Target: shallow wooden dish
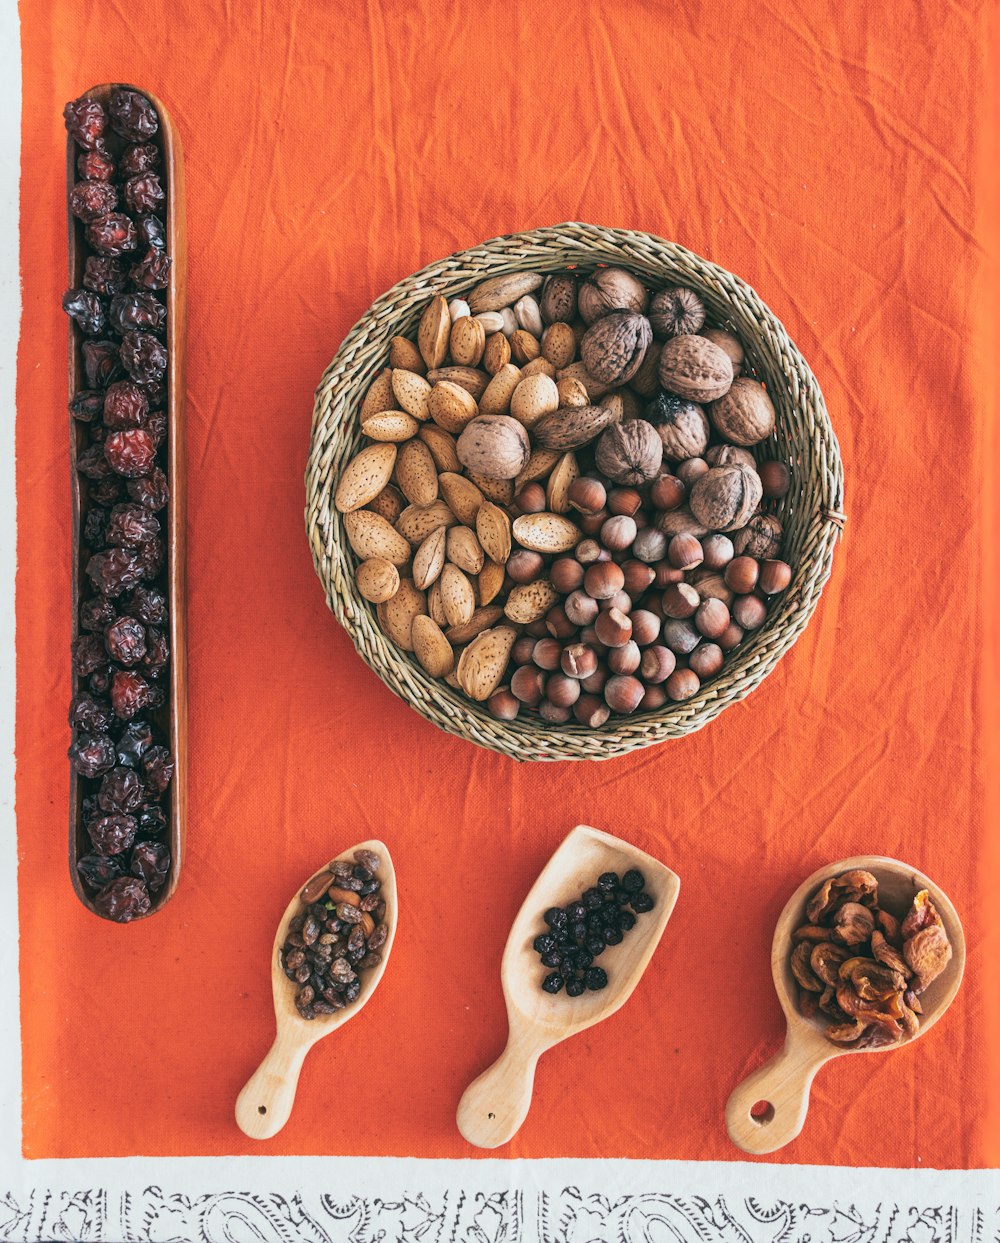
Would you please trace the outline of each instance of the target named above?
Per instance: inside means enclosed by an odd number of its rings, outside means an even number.
[[[149,91],[122,83],[94,86],[82,94],[107,106],[113,87],[123,86],[145,95],[156,108],[161,125],[158,134],[167,199],[166,230],[167,252],[172,258],[169,287],[166,291],[168,365],[166,410],[168,418],[167,470],[170,498],[166,512],[167,576],[170,657],[168,702],[151,716],[169,737],[176,770],[166,797],[169,822],[168,837],[172,868],[166,885],[151,898],[150,915],[162,908],[175,891],[182,871],[187,806],[187,702],[185,552],[186,548],[186,474],[184,442],[186,299],[186,239],[182,142],[163,103]],[[87,558],[81,540],[81,515],[87,503],[89,482],[76,470],[77,455],[86,445],[86,430],[69,414],[72,521],[72,639],[79,637],[79,608]],[[80,817],[84,785],[71,767],[69,809],[69,867],[73,886],[81,902],[96,915],[92,898],[79,878],[76,860],[92,848]],[[77,146],[67,134],[67,203],[69,278],[72,289],[80,286],[87,249],[83,225],[69,212],[68,197],[76,181]],[[69,321],[69,398],[87,387],[79,345],[84,337],[73,321]],[[80,692],[75,672],[72,679],[74,697]]]
[[[351,859],[356,850],[367,849],[380,856],[382,866],[378,872],[389,931],[381,951],[382,961],[363,975],[364,987],[356,1002],[335,1013],[308,1020],[301,1017],[294,1004],[295,987],[283,973],[281,954],[291,921],[301,907],[301,890],[328,867],[320,868],[304,881],[289,903],[278,925],[271,952],[271,974],[276,1033],[272,1046],[237,1098],[235,1113],[237,1124],[252,1139],[269,1139],[285,1125],[293,1107],[299,1075],[306,1055],[316,1043],[356,1016],[370,999],[384,974],[395,938],[398,919],[398,897],[393,863],[385,843],[370,839],[341,852],[336,859]]]
[[[542,1052],[614,1014],[631,996],[659,943],[680,891],[680,879],[661,862],[621,839],[582,824],[571,831],[547,863],[523,903],[510,932],[501,964],[501,979],[508,1014],[509,1036],[502,1055],[468,1087],[458,1106],[457,1125],[465,1140],[479,1147],[494,1148],[508,1142],[522,1125],[531,1103],[535,1067]],[[547,969],[541,966],[532,942],[543,929],[543,911],[573,901],[605,871],[623,872],[638,867],[656,904],[652,911],[639,917],[633,929],[599,961],[609,976],[607,988],[571,998],[563,992],[554,995],[541,990],[540,983]]]
[[[936,1024],[957,994],[962,978],[967,954],[961,921],[951,901],[930,878],[899,860],[877,856],[857,856],[825,866],[806,879],[788,901],[777,921],[772,947],[772,974],[778,999],[787,1019],[786,1044],[774,1058],[747,1078],[733,1092],[726,1105],[726,1126],[733,1144],[752,1154],[769,1153],[785,1145],[799,1134],[805,1122],[812,1080],[821,1066],[836,1057],[850,1054],[891,1052],[912,1044]],[[797,985],[790,967],[793,932],[805,922],[805,909],[809,899],[827,879],[857,868],[871,872],[879,882],[879,905],[900,919],[905,914],[918,890],[927,889],[942,921],[953,951],[949,964],[920,997],[924,1010],[917,1033],[898,1044],[867,1049],[838,1046],[824,1035],[831,1019],[820,1015],[808,1020],[797,1009]]]

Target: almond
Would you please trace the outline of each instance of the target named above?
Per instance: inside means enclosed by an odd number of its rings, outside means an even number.
[[[380,624],[390,639],[406,651],[413,651],[411,632],[414,618],[426,612],[426,601],[423,593],[416,589],[411,579],[402,579],[398,591],[391,599],[377,606],[377,616]]]
[[[581,475],[575,455],[569,451],[560,460],[549,476],[546,487],[546,503],[549,511],[560,514],[568,513],[571,507],[568,496],[570,485]]]
[[[493,376],[479,400],[479,414],[496,415],[507,414],[514,391],[522,378],[519,368],[509,362]]]
[[[470,527],[476,523],[476,516],[485,499],[481,490],[463,475],[450,471],[441,474],[438,481],[441,494],[460,522]],[[456,472],[461,469],[461,465],[457,460],[456,454]]]
[[[428,613],[437,624],[442,627],[447,626],[447,619],[445,614],[441,597],[440,577],[438,577],[427,592],[427,601]]]
[[[504,566],[510,555],[512,538],[510,518],[503,510],[491,502],[484,502],[476,516],[476,530],[479,542],[488,557],[494,562]]]
[[[327,895],[333,903],[338,904],[343,902],[356,907],[360,905],[361,899],[360,895],[350,890],[346,890],[334,884],[330,884],[325,891]]]
[[[521,367],[522,374],[522,378],[527,378],[534,375],[544,375],[556,383],[556,368],[547,360],[540,356],[529,361]]]
[[[453,383],[466,390],[478,402],[489,382],[490,377],[487,372],[476,368],[461,366],[449,366],[429,371],[427,378],[432,384],[444,381]]]
[[[355,574],[356,585],[363,598],[374,603],[382,603],[392,598],[399,588],[400,578],[396,566],[386,559],[379,557],[373,557],[361,562],[356,569]]]
[[[343,514],[359,509],[374,499],[389,482],[398,455],[394,444],[375,444],[363,449],[347,465],[340,476],[335,495],[335,508]]]
[[[445,502],[438,500],[428,505],[411,504],[402,512],[394,529],[414,547],[418,546],[433,530],[440,526],[449,527],[455,524],[457,519]]]
[[[519,365],[527,364],[540,356],[540,344],[537,338],[523,329],[517,329],[512,334],[510,338],[511,351],[513,360]]]
[[[572,329],[568,323],[556,322],[546,328],[541,338],[542,354],[556,369],[564,369],[572,363],[576,353],[576,339]]]
[[[413,618],[411,630],[411,640],[416,658],[427,673],[432,677],[441,678],[449,674],[454,666],[454,651],[438,624],[428,615],[419,615]]]
[[[484,552],[474,531],[467,526],[454,526],[447,531],[446,544],[446,559],[470,575],[478,575],[484,564]]]
[[[574,523],[561,515],[545,512],[520,516],[513,522],[513,536],[522,547],[542,553],[562,553],[574,548],[582,537],[582,532]]]
[[[563,407],[541,419],[532,430],[536,442],[544,447],[566,451],[580,447],[595,439],[615,420],[614,412],[597,405],[582,407]]]
[[[486,559],[478,577],[478,597],[481,606],[487,606],[495,599],[502,589],[505,581],[505,566],[491,559]]]
[[[409,440],[418,433],[419,425],[417,421],[410,415],[400,411],[386,411],[373,415],[361,423],[362,433],[374,441],[397,443]]]
[[[510,402],[510,415],[529,429],[545,416],[555,412],[559,406],[559,394],[555,381],[544,374],[536,374],[524,377],[514,389]]]
[[[402,492],[411,503],[419,505],[429,505],[438,498],[438,475],[434,460],[428,447],[422,440],[414,439],[407,442],[399,449],[396,466],[396,481]]]
[[[398,567],[406,564],[411,554],[410,546],[404,537],[380,515],[369,510],[358,510],[344,515],[344,522],[349,542],[354,552],[362,561],[374,558],[381,558]]]
[[[495,625],[503,617],[503,610],[498,606],[477,608],[469,622],[461,626],[452,627],[447,630],[446,636],[454,646],[461,646],[467,644],[485,630]]]
[[[424,422],[429,418],[428,401],[431,386],[424,377],[407,370],[397,369],[392,372],[392,386],[395,397],[402,409],[420,422]]]
[[[502,480],[490,478],[471,470],[467,470],[467,477],[483,494],[487,499],[498,505],[507,506],[512,505],[514,493],[513,479]]]
[[[526,483],[533,482],[546,478],[555,465],[559,462],[562,455],[558,450],[549,449],[535,446],[527,463],[514,482],[515,493],[520,491]]]
[[[384,518],[392,525],[397,521],[404,507],[404,499],[398,489],[390,483],[369,503],[368,508],[377,513]]]
[[[447,356],[451,326],[451,318],[446,299],[440,295],[436,295],[424,310],[419,323],[417,338],[418,348],[429,370],[442,366]]]
[[[529,624],[542,618],[559,600],[559,595],[547,580],[537,580],[530,583],[515,586],[511,591],[504,607],[504,614],[512,621],[519,624]]]
[[[420,590],[426,590],[438,579],[445,562],[446,538],[446,528],[442,526],[432,531],[422,542],[414,555],[412,568],[414,585]]]
[[[484,280],[473,289],[466,299],[473,315],[490,311],[498,311],[513,304],[526,295],[532,293],[541,286],[543,279],[541,274],[534,272],[514,272]]]
[[[457,680],[462,690],[472,699],[478,702],[486,701],[499,685],[505,672],[516,636],[515,630],[506,626],[499,626],[481,633],[466,647],[458,662],[457,671]]]
[[[557,372],[557,379],[575,379],[580,381],[586,390],[591,402],[596,402],[614,386],[598,380],[589,373],[582,362],[575,362]]]
[[[395,336],[390,340],[389,359],[390,368],[399,369],[413,372],[422,376],[426,370],[426,364],[417,346],[409,339],[402,336]]]
[[[459,434],[475,418],[478,412],[476,401],[466,389],[450,381],[441,381],[434,384],[428,399],[428,413],[435,423],[450,433]]]
[[[391,380],[391,369],[385,368],[371,385],[362,403],[360,411],[360,420],[363,422],[373,415],[394,408],[395,402]]]
[[[574,378],[557,379],[557,388],[560,395],[560,407],[585,407],[591,403],[586,389],[581,380]]]
[[[449,626],[459,626],[468,622],[472,617],[476,608],[475,594],[469,579],[458,567],[449,563],[444,566],[439,580],[443,607]]]
[[[455,321],[451,327],[450,342],[450,355],[454,364],[476,368],[483,357],[486,340],[486,334],[482,324],[468,315]]]
[[[494,375],[510,362],[511,356],[510,344],[502,332],[498,331],[491,334],[487,338],[482,361],[485,368],[490,375]]]
[[[435,423],[430,422],[422,425],[418,433],[419,437],[429,448],[437,469],[441,472],[459,472],[461,467],[455,448],[455,438],[449,433]]]

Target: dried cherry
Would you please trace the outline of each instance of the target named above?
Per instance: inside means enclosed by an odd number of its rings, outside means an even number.
[[[138,242],[135,225],[127,215],[120,213],[109,213],[87,224],[85,234],[88,245],[99,254],[110,257],[118,257],[137,249]]]
[[[166,317],[166,307],[151,294],[139,292],[120,295],[114,298],[110,305],[108,318],[113,329],[122,335],[130,331],[139,330],[158,332],[164,328]]]
[[[167,350],[163,343],[150,333],[135,331],[124,334],[120,352],[121,360],[132,379],[140,383],[152,383],[160,380],[165,375],[167,364]]]
[[[154,804],[150,804],[139,809],[138,816],[139,831],[143,836],[163,834],[168,826],[166,814],[161,806]]]
[[[143,580],[143,566],[138,552],[132,549],[110,548],[91,557],[86,566],[86,572],[96,591],[108,596],[115,597],[135,587]]]
[[[108,120],[107,113],[99,102],[82,97],[66,104],[63,113],[67,131],[77,144],[87,150],[102,150]]]
[[[81,349],[88,388],[93,389],[106,387],[124,373],[117,343],[109,340],[97,341],[84,341]]]
[[[113,212],[118,204],[118,190],[106,180],[85,180],[77,183],[70,192],[69,205],[72,214],[85,223],[91,223]]]
[[[110,737],[106,734],[92,734],[80,731],[67,752],[73,769],[80,775],[89,778],[96,778],[112,769],[115,761],[115,747]]]
[[[80,858],[77,863],[77,871],[86,885],[93,890],[101,889],[111,881],[124,875],[124,861],[121,855],[110,856],[91,853]]]
[[[127,484],[127,491],[130,498],[154,512],[161,510],[169,503],[169,487],[164,473],[159,467],[154,467],[146,477],[129,480]]]
[[[77,173],[80,178],[86,180],[110,181],[114,178],[116,170],[114,162],[106,152],[95,150],[82,152],[77,160]]]
[[[66,291],[62,298],[62,308],[86,335],[97,336],[104,330],[106,323],[104,306],[96,293],[81,288]]]
[[[127,210],[134,215],[155,213],[163,207],[166,196],[157,173],[148,172],[130,177],[124,184],[124,197]]]
[[[160,521],[146,508],[135,502],[131,502],[117,505],[112,509],[107,527],[106,538],[109,544],[132,548],[137,548],[160,533]]]
[[[145,753],[153,744],[153,735],[151,726],[146,720],[129,722],[122,731],[118,740],[116,750],[118,764],[130,768],[138,768]]]
[[[150,247],[160,250],[166,249],[166,237],[165,228],[162,222],[158,217],[150,215],[140,217],[137,221],[137,228],[140,241]]]
[[[166,412],[160,411],[153,411],[147,416],[142,425],[144,430],[150,435],[157,450],[166,442],[168,429]]]
[[[150,246],[141,260],[130,269],[130,277],[135,284],[147,290],[163,290],[169,286],[169,276],[172,260],[163,250]]]
[[[103,419],[108,428],[116,430],[140,426],[148,413],[148,400],[145,393],[131,380],[122,380],[111,384],[105,392],[103,411]]]
[[[146,653],[146,633],[143,624],[130,616],[123,616],[114,621],[105,631],[104,638],[107,652],[114,661],[126,667],[134,666],[142,660]]]
[[[131,877],[122,877],[111,882],[94,899],[95,910],[105,917],[118,922],[127,922],[145,915],[149,912],[151,904],[147,887],[140,879]]]
[[[116,813],[97,818],[88,823],[87,830],[96,851],[103,855],[118,855],[129,849],[135,837],[137,826],[135,819],[129,815]]]
[[[159,148],[154,143],[139,143],[125,147],[119,162],[120,172],[123,177],[128,177],[144,173],[158,168],[160,164],[160,155]]]
[[[90,487],[90,498],[96,505],[105,506],[111,506],[122,498],[122,485],[125,481],[110,471],[106,478],[93,482]],[[103,446],[100,447],[103,457]]]
[[[123,265],[118,259],[108,256],[90,255],[85,260],[82,284],[87,289],[105,296],[114,296],[121,293],[127,285],[127,274]]]
[[[142,662],[150,677],[156,678],[168,664],[169,656],[169,648],[167,638],[163,631],[149,626],[146,633],[146,653]]]
[[[157,132],[159,125],[157,113],[150,100],[138,92],[127,88],[116,88],[111,93],[109,108],[111,127],[123,137],[133,143],[143,143]]]
[[[144,804],[145,790],[142,780],[134,769],[123,766],[114,766],[103,776],[97,797],[98,805],[104,812],[128,814]]]
[[[101,638],[94,634],[84,634],[72,642],[72,662],[74,670],[79,677],[86,677],[96,669],[107,663],[107,658]]]
[[[161,573],[165,560],[165,544],[159,537],[146,540],[138,549],[143,578],[146,582],[155,580]]]
[[[170,852],[166,845],[160,842],[144,841],[136,844],[132,854],[130,871],[132,875],[138,877],[145,882],[150,892],[155,892],[164,886],[169,874],[170,864]]]
[[[104,454],[108,463],[117,474],[127,478],[133,478],[148,474],[154,462],[156,449],[154,442],[147,432],[139,427],[112,432],[107,438],[104,445]]]
[[[156,697],[152,695],[152,689],[142,676],[131,670],[117,670],[112,676],[110,690],[112,706],[116,716],[123,720],[131,720],[143,709],[152,704]]]
[[[140,586],[133,591],[123,605],[123,610],[148,625],[160,626],[165,625],[168,619],[168,607],[166,595],[157,588]]]
[[[71,400],[69,404],[69,411],[74,418],[83,423],[91,423],[103,414],[104,400],[104,393],[98,390],[81,390]]]
[[[72,700],[68,719],[71,727],[92,734],[106,734],[110,728],[113,720],[110,704],[106,701],[95,697],[88,693],[82,693]]]

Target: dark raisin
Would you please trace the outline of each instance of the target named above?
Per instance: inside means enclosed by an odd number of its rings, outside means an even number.
[[[569,928],[571,939],[577,946],[582,946],[586,942],[589,931],[585,923],[581,922],[572,923]]]
[[[644,887],[645,881],[641,872],[636,869],[631,869],[624,874],[621,887],[629,894],[639,893]]]
[[[123,137],[133,143],[143,143],[155,134],[160,126],[155,108],[147,98],[134,90],[123,88],[112,89],[109,105],[110,120],[112,128]]]
[[[94,900],[94,906],[98,913],[117,922],[129,922],[148,913],[151,906],[148,890],[143,882],[137,878],[123,877],[113,881],[102,890]]]
[[[574,976],[566,981],[566,992],[569,997],[576,997],[581,995],[586,991],[586,986],[584,982],[580,977]]]
[[[112,181],[115,175],[115,164],[108,154],[102,151],[93,150],[84,152],[77,158],[77,174],[83,180]]]
[[[122,488],[124,481],[118,476],[111,472],[109,467],[109,475],[105,478],[91,483],[89,491],[91,500],[97,505],[110,506],[122,498]],[[101,451],[103,457],[103,445]]]
[[[115,752],[114,745],[107,734],[93,734],[80,732],[69,748],[68,753],[72,768],[80,775],[89,778],[95,778],[109,771],[114,766]]]
[[[146,477],[128,480],[127,491],[131,498],[151,511],[156,512],[165,508],[169,501],[169,487],[164,472],[158,467],[154,467]]]
[[[143,624],[128,615],[115,620],[105,631],[104,638],[107,652],[114,661],[126,667],[132,667],[142,660],[146,652],[146,633]]]
[[[77,144],[87,150],[97,150],[102,149],[107,126],[107,115],[102,105],[96,101],[82,97],[66,104],[63,113],[67,131]]]
[[[90,424],[103,415],[104,393],[98,390],[81,390],[69,401],[69,413],[80,422]]]
[[[134,817],[124,814],[110,814],[91,821],[87,826],[87,831],[97,852],[104,855],[118,855],[130,848],[135,837],[137,826]]]
[[[117,548],[110,548],[93,556],[87,561],[86,572],[96,591],[108,596],[115,597],[136,586],[142,581],[143,568],[138,552],[134,550]]]
[[[71,728],[95,734],[104,734],[110,729],[112,722],[112,715],[110,706],[107,702],[88,693],[82,693],[72,700],[68,718]]]
[[[166,249],[166,236],[164,224],[158,217],[151,215],[138,217],[137,224],[138,235],[141,243],[147,246],[161,251]]]
[[[91,223],[113,212],[118,204],[118,190],[106,180],[85,180],[77,183],[70,192],[69,207],[72,214],[85,223]]]
[[[106,327],[105,311],[100,299],[96,293],[81,288],[66,291],[62,298],[62,309],[78,326],[83,333],[92,336],[98,336]]]
[[[370,875],[374,876],[379,870],[381,865],[381,860],[378,854],[368,849],[361,848],[353,852],[353,857],[356,862],[368,871]]]
[[[563,976],[557,972],[553,972],[545,976],[542,982],[542,987],[544,991],[553,994],[558,993],[563,987],[565,982]]]
[[[106,813],[130,813],[142,805],[145,791],[141,780],[136,772],[130,768],[115,766],[103,776],[97,798],[99,807]]]
[[[124,875],[125,860],[121,855],[109,856],[91,853],[83,856],[77,861],[77,870],[86,886],[92,890],[100,889],[111,881]]]
[[[81,349],[88,389],[104,388],[123,375],[123,368],[117,343],[109,340],[97,341],[84,341]]]
[[[125,767],[138,768],[144,754],[153,745],[153,736],[150,724],[144,721],[131,721],[122,731],[116,745],[117,763]]]
[[[389,931],[387,923],[378,923],[374,930],[368,938],[367,942],[368,950],[373,951],[380,950],[387,940]]]
[[[121,213],[110,213],[87,224],[85,232],[87,242],[98,254],[110,257],[119,257],[138,248],[138,240],[135,226],[129,217]]]
[[[105,393],[102,418],[109,429],[117,430],[141,426],[149,410],[147,395],[132,380],[123,380],[110,384]],[[115,302],[122,301],[116,298]]]
[[[149,383],[159,381],[165,373],[167,365],[167,351],[163,343],[150,333],[134,331],[125,334],[122,343],[120,353],[121,360],[130,376],[139,383]]]
[[[153,746],[145,754],[142,761],[146,784],[151,791],[158,795],[164,793],[168,787],[173,775],[175,767],[173,757],[167,748],[160,746]]]
[[[139,834],[144,837],[159,835],[166,832],[168,825],[165,811],[159,806],[154,803],[141,808],[137,813],[138,827]]]
[[[113,330],[124,336],[128,331],[141,330],[159,332],[164,329],[166,318],[166,307],[153,294],[141,292],[118,295],[113,299],[110,305],[108,318]]]
[[[347,984],[344,990],[344,1000],[349,1004],[354,1002],[360,994],[361,988],[361,981],[356,978]]]
[[[111,433],[107,438],[104,445],[104,454],[108,463],[117,474],[127,478],[134,478],[148,474],[154,462],[156,449],[152,439],[146,431],[140,428],[131,428]]]
[[[107,526],[106,537],[108,543],[123,547],[138,548],[159,534],[160,524],[155,515],[139,504],[132,502],[115,506],[111,512]]]
[[[166,702],[166,693],[162,687],[154,684],[148,686],[147,693],[147,706],[154,710],[163,706]]]
[[[158,168],[160,163],[160,152],[158,146],[152,143],[140,143],[133,145],[127,146],[121,156],[119,164],[121,174],[124,178],[147,172]]]
[[[89,479],[95,481],[105,479],[113,473],[104,455],[103,445],[92,445],[77,455],[77,468],[79,472]]]
[[[172,260],[164,251],[151,246],[140,261],[130,269],[130,276],[133,282],[141,288],[148,290],[165,290],[169,284],[169,276]]]
[[[119,670],[112,675],[110,691],[112,706],[116,716],[123,720],[131,720],[144,708],[151,705],[154,698],[151,693],[152,689],[143,677],[131,670]]]
[[[157,677],[167,665],[169,660],[169,648],[167,638],[163,631],[149,626],[146,632],[146,654],[141,662],[151,677]]]
[[[645,892],[640,892],[633,897],[631,901],[631,905],[634,911],[638,914],[646,913],[652,910],[655,905],[655,901],[649,893]]]
[[[587,989],[596,991],[606,988],[608,981],[608,977],[606,972],[600,967],[591,967],[586,971],[585,980]]]
[[[91,255],[86,258],[82,283],[85,288],[101,295],[112,296],[119,294],[126,288],[127,276],[123,263],[112,257]]]
[[[107,663],[107,655],[100,637],[95,634],[85,634],[74,640],[71,646],[72,656],[72,667],[79,677],[85,677]]]

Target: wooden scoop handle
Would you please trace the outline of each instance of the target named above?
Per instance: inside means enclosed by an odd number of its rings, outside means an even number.
[[[293,1106],[299,1076],[309,1045],[289,1039],[279,1031],[272,1047],[242,1090],[236,1102],[235,1117],[240,1128],[248,1137],[259,1140],[271,1138],[286,1124]]]
[[[508,1142],[523,1124],[531,1103],[535,1069],[540,1054],[549,1046],[530,1039],[512,1029],[502,1055],[467,1088],[459,1103],[456,1120],[459,1131],[469,1143],[482,1148],[495,1148]]]
[[[819,1054],[796,1039],[790,1030],[783,1048],[774,1058],[745,1079],[730,1096],[726,1106],[726,1124],[730,1139],[741,1149],[752,1154],[770,1153],[786,1145],[801,1132],[808,1108],[811,1083],[819,1067],[834,1054]],[[762,1111],[750,1112],[759,1103]]]

